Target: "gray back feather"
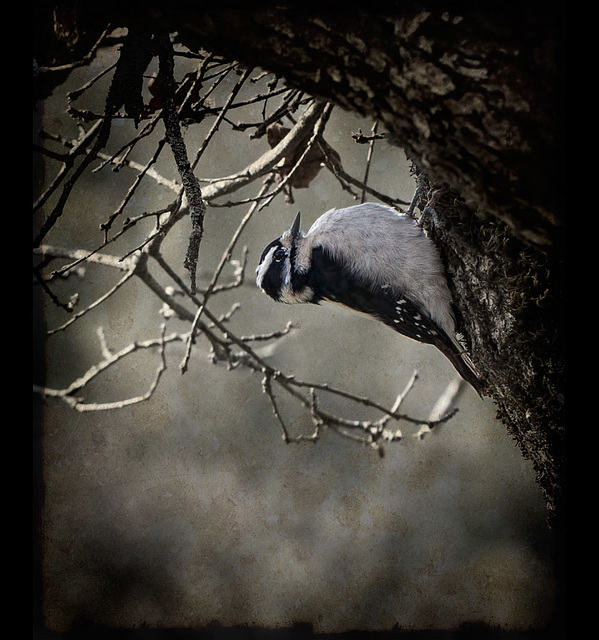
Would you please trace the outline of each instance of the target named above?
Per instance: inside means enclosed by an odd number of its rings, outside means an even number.
[[[328,211],[317,219],[305,236],[299,238],[296,268],[308,268],[312,248],[320,245],[326,247],[334,258],[350,270],[358,281],[376,288],[389,287],[398,297],[403,295],[420,304],[433,320],[451,336],[455,333],[455,325],[451,309],[451,295],[446,282],[444,269],[436,247],[414,220],[381,204],[368,203],[341,209]]]

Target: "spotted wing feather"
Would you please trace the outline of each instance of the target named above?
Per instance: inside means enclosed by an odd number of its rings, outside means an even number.
[[[308,284],[314,290],[313,304],[324,300],[338,303],[358,312],[369,315],[402,334],[417,341],[434,345],[449,359],[460,374],[478,390],[481,388],[481,379],[464,357],[465,355],[459,345],[447,335],[445,331],[437,326],[414,302],[392,290],[391,286],[382,285],[377,291],[372,291],[352,274],[350,270],[336,263],[322,247],[314,247],[312,254],[312,267]]]

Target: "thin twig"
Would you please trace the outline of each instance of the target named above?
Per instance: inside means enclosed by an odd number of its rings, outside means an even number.
[[[46,190],[40,195],[34,203],[33,208],[34,213],[40,209],[45,204],[67,176],[69,169],[73,166],[78,155],[84,154],[90,156],[91,150],[88,146],[98,135],[101,123],[97,122],[86,132],[80,135],[79,139],[73,144],[67,155],[63,156],[62,165],[58,173]]]
[[[46,218],[33,241],[33,247],[39,247],[46,236],[63,214],[66,204],[76,184],[85,171],[91,164],[100,150],[104,148],[109,139],[111,128],[111,118],[122,105],[132,77],[142,73],[149,61],[147,58],[149,34],[141,27],[130,29],[123,45],[121,52],[105,102],[105,117],[101,122],[90,154],[85,155],[81,163],[75,167],[70,177],[66,180],[56,205]]]
[[[365,186],[367,184],[368,180],[371,163],[374,150],[374,144],[376,139],[376,132],[378,123],[379,122],[375,121],[372,128],[372,136],[369,141],[368,153],[367,156],[365,170],[363,180],[364,187],[362,190],[361,203],[364,203],[366,195],[366,191]]]
[[[270,172],[280,160],[291,153],[310,133],[326,106],[325,102],[315,100],[306,110],[298,120],[297,124],[293,128],[278,144],[242,170],[234,174],[220,178],[203,189],[204,198],[209,201],[218,196],[224,195],[240,189],[256,179]]]
[[[192,327],[184,358],[181,364],[181,371],[184,373],[187,369],[189,358],[191,353],[192,341],[191,337],[194,335],[196,327],[209,299],[226,263],[230,261],[233,250],[237,242],[253,215],[257,207],[257,201],[250,206],[250,208],[238,226],[222,256],[204,295],[203,300],[196,313],[192,323]],[[262,187],[262,191],[266,191],[270,182],[266,180]],[[192,289],[191,294],[195,293]]]
[[[75,322],[110,298],[113,294],[124,286],[135,274],[135,267],[128,272],[112,287],[101,296],[99,297],[84,309],[73,316],[66,322],[57,328],[49,330],[46,334],[49,336],[65,330]]]
[[[300,156],[294,165],[277,186],[272,193],[267,196],[261,205],[261,209],[267,206],[273,200],[276,195],[282,191],[287,183],[296,171],[302,164],[304,160],[309,153],[316,142],[321,136],[332,111],[333,107],[333,103],[327,103],[324,108],[322,113],[316,123],[313,131]]]
[[[161,328],[161,334],[159,339],[150,340],[132,343],[120,351],[114,354],[109,354],[99,363],[91,367],[87,372],[64,389],[59,390],[33,385],[33,391],[48,397],[60,398],[72,408],[80,412],[103,411],[118,409],[143,402],[150,398],[157,388],[161,377],[166,369],[165,347],[167,343],[182,340],[181,336],[177,333],[165,337],[165,324]],[[118,401],[106,403],[85,403],[78,397],[74,395],[86,386],[101,373],[121,360],[140,350],[156,347],[159,349],[160,361],[153,380],[146,392],[138,396]]]
[[[76,61],[67,64],[50,67],[51,66],[39,66],[35,69],[37,73],[59,72],[67,70],[72,70],[90,63],[98,49],[112,27],[110,24],[102,32],[97,40],[83,57]]]
[[[393,207],[400,205],[408,205],[408,202],[398,198],[393,198],[374,189],[347,173],[343,167],[338,155],[332,147],[323,139],[318,142],[325,159],[325,163],[327,167],[339,181],[358,187],[381,201]]]

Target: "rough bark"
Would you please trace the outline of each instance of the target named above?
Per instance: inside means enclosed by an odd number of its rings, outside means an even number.
[[[445,262],[454,299],[457,303],[458,320],[477,364],[484,372],[490,384],[490,393],[497,406],[497,414],[513,436],[524,455],[532,460],[539,483],[545,493],[550,521],[558,528],[564,515],[565,471],[565,361],[561,327],[561,309],[564,295],[562,281],[563,267],[562,258],[549,251],[528,244],[513,234],[506,223],[487,213],[469,209],[456,193],[441,185],[433,185],[421,173],[419,205],[424,214],[424,225],[441,250]]]
[[[330,99],[341,106],[378,118],[413,160],[439,182],[450,184],[472,208],[481,208],[507,221],[519,236],[542,245],[558,243],[561,234],[556,158],[559,112],[559,61],[555,14],[522,8],[463,14],[405,9],[410,5],[388,3],[380,10],[352,5],[346,11],[306,13],[283,8],[261,11],[222,10],[187,12],[179,24],[180,38],[194,48],[199,45],[272,70],[309,92]]]
[[[280,6],[268,9],[206,8],[203,3],[169,2],[167,6],[147,0],[141,12],[130,3],[97,5],[78,14],[79,46],[107,24],[123,26],[144,22],[152,32],[176,31],[181,42],[192,49],[202,48],[276,73],[306,91],[379,120],[414,163],[421,185],[418,204],[445,258],[462,325],[474,359],[487,376],[500,415],[523,451],[533,462],[555,523],[563,513],[564,477],[564,362],[558,310],[563,307],[563,248],[564,226],[560,185],[561,65],[559,27],[561,17],[555,8],[529,3],[513,8],[470,10],[464,14],[424,7],[424,3],[344,4],[344,10],[308,12]],[[36,54],[41,65],[43,56],[76,56],[76,45],[51,51],[43,39]]]

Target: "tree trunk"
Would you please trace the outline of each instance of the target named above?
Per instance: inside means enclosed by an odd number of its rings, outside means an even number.
[[[561,282],[562,260],[550,252],[528,244],[513,234],[506,223],[489,214],[468,208],[456,194],[439,185],[431,185],[427,178],[421,174],[419,201],[424,214],[424,225],[442,252],[458,313],[458,320],[475,361],[487,377],[501,419],[515,439],[524,455],[532,460],[539,482],[545,493],[550,521],[557,527],[563,514],[565,454],[565,416],[564,397],[565,365],[560,322],[560,311],[563,294]]]
[[[143,22],[152,33],[177,32],[179,41],[193,50],[202,48],[282,75],[289,84],[380,121],[413,162],[421,186],[415,203],[425,214],[425,224],[443,252],[462,327],[474,359],[487,378],[500,416],[523,451],[533,462],[555,525],[559,523],[564,490],[564,363],[558,310],[563,306],[563,219],[560,184],[561,61],[559,55],[559,14],[533,4],[511,8],[472,10],[464,15],[412,7],[411,3],[360,4],[329,12],[299,12],[284,6],[265,10],[204,8],[202,4],[172,1],[167,4],[147,1],[142,15],[128,4],[81,7],[77,17],[82,41],[92,39],[104,25],[126,26]],[[48,55],[47,41],[40,39],[37,56]]]

